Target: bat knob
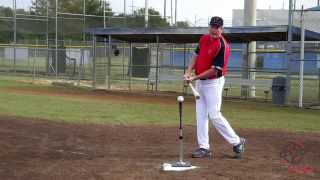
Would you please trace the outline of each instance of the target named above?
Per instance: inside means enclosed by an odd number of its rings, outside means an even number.
[[[184,101],[184,97],[182,96],[178,96],[177,99],[178,102],[183,102]]]

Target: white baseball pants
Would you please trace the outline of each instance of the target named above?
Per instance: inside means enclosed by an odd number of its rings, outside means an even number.
[[[196,100],[196,108],[197,130],[197,136],[198,144],[200,148],[208,149],[210,148],[209,141],[209,131],[208,116],[210,120],[211,119],[213,124],[219,133],[232,145],[236,145],[240,143],[240,139],[239,137],[232,128],[226,119],[222,115],[220,111],[221,107],[223,89],[225,81],[225,77],[219,77],[221,78],[206,80],[196,80],[196,88],[200,95],[200,99]]]

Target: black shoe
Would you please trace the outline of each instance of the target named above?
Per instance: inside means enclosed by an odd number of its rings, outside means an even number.
[[[240,143],[237,145],[233,147],[233,152],[234,150],[235,155],[234,157],[238,159],[240,159],[242,156],[245,150],[245,147],[246,139],[242,138],[240,138]]]
[[[201,158],[208,157],[212,157],[212,152],[210,150],[202,148],[199,148],[195,150],[192,154],[192,158]]]

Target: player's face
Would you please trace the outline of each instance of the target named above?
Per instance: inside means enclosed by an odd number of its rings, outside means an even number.
[[[221,27],[215,26],[209,26],[209,33],[212,38],[219,38],[221,35],[223,31],[223,27],[219,26]]]

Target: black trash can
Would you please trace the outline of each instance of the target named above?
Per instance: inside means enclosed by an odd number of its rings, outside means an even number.
[[[274,77],[272,83],[272,100],[273,104],[280,105],[285,105],[288,91],[286,85],[287,87],[287,78],[283,77]]]
[[[148,48],[135,48],[137,47],[133,48],[132,57],[132,64],[131,68],[128,69],[128,75],[130,75],[130,70],[133,72],[131,72],[132,77],[145,78],[149,78],[151,59],[150,61],[149,50]]]

